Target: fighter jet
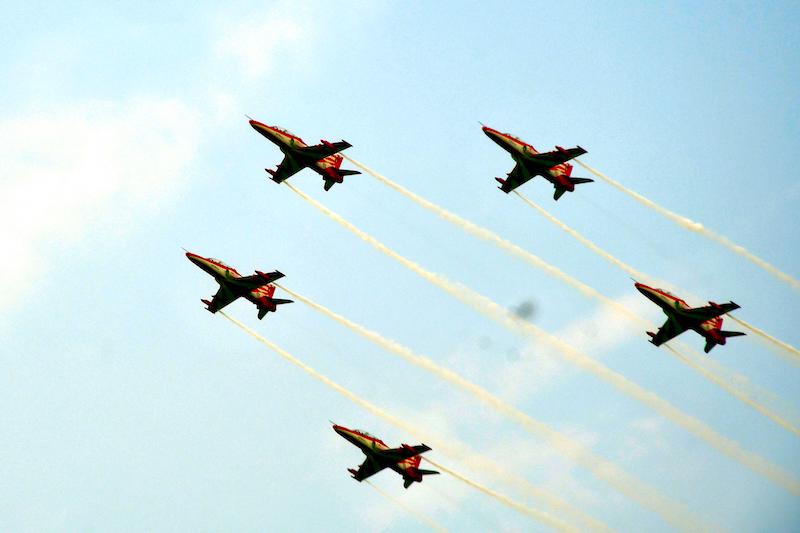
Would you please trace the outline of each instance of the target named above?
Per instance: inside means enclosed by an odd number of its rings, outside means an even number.
[[[495,178],[500,184],[500,189],[507,194],[538,175],[542,176],[555,186],[554,198],[556,202],[566,191],[573,192],[577,184],[593,182],[594,180],[587,178],[571,177],[573,166],[565,162],[588,152],[579,146],[574,148],[567,149],[557,146],[555,151],[540,153],[531,145],[510,134],[500,132],[482,124],[482,129],[487,136],[509,153],[516,163],[511,172],[507,174],[507,179]]]
[[[215,280],[220,286],[217,292],[210,301],[205,299],[201,300],[207,306],[207,310],[214,314],[240,297],[243,297],[255,304],[258,309],[258,319],[260,320],[269,312],[275,312],[278,305],[292,303],[292,300],[273,298],[276,287],[270,283],[285,276],[279,271],[268,273],[256,271],[254,275],[248,276],[242,276],[232,267],[217,259],[203,257],[187,251],[186,255],[189,260],[206,272],[213,276]]]
[[[278,166],[276,170],[265,169],[275,183],[280,183],[307,167],[321,175],[324,181],[324,188],[327,192],[334,184],[343,182],[344,176],[360,174],[361,172],[339,168],[344,158],[337,153],[352,146],[345,141],[333,143],[321,139],[321,144],[309,146],[298,136],[284,129],[274,126],[269,126],[250,118],[249,123],[259,133],[278,146],[284,155],[284,159]]]
[[[404,481],[404,488],[408,488],[413,482],[422,482],[424,475],[440,474],[432,470],[418,469],[421,459],[420,454],[432,449],[423,444],[414,446],[403,444],[398,448],[390,448],[382,441],[364,431],[351,429],[335,424],[333,426],[334,431],[359,448],[366,455],[366,459],[357,469],[348,469],[354,479],[360,482],[386,468],[390,468],[401,475]]]
[[[741,307],[733,302],[721,304],[710,302],[708,306],[692,308],[683,300],[663,290],[655,288],[636,282],[635,286],[641,293],[660,307],[667,316],[667,321],[656,333],[646,332],[651,338],[650,342],[657,347],[690,329],[707,339],[704,350],[706,354],[717,345],[726,345],[726,338],[745,335],[745,333],[732,331],[725,331],[721,329],[723,321],[722,315]]]

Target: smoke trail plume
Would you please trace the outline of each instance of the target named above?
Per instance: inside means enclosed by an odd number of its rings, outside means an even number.
[[[217,311],[224,317],[279,355],[338,393],[376,416],[385,420],[391,424],[410,434],[416,434],[420,433],[413,426],[389,413],[345,388],[295,357],[287,351],[265,338],[236,319],[222,311]],[[447,470],[451,475],[476,488],[504,504],[533,518],[551,527],[561,529],[563,525],[561,521],[544,512],[529,507],[512,499],[506,495],[485,487],[460,474],[456,475],[452,470]]]
[[[445,220],[458,226],[469,233],[498,247],[522,259],[572,287],[587,296],[598,300],[604,304],[612,307],[622,314],[634,317],[630,310],[611,299],[605,296],[595,289],[577,279],[525,249],[505,239],[488,229],[477,225],[412,192],[365,165],[347,156],[343,156],[352,163],[391,188],[399,192],[419,205],[435,213]]]
[[[469,306],[507,328],[528,337],[548,343],[564,355],[567,360],[607,382],[622,392],[639,401],[702,439],[723,453],[795,495],[800,495],[800,482],[783,470],[760,456],[744,449],[736,442],[718,433],[702,421],[683,412],[651,391],[647,390],[535,325],[517,318],[509,311],[488,298],[462,285],[454,283],[443,276],[429,271],[396,252],[290,184],[283,182],[292,190],[327,216],[352,232],[363,240]]]
[[[688,230],[702,235],[721,244],[730,250],[752,262],[780,280],[785,282],[795,289],[800,291],[800,281],[752,253],[740,245],[734,243],[726,237],[705,227],[701,224],[667,209],[616,181],[588,165],[577,159],[573,159],[578,164],[616,188],[632,197],[642,204],[653,209],[662,215]]]
[[[769,334],[763,330],[735,316],[728,314],[729,318],[755,333],[761,338],[782,349],[778,352],[791,362],[795,364],[800,364],[800,350],[790,344],[775,337]]]
[[[767,398],[773,398],[771,394],[761,390],[746,378],[729,370],[719,363],[709,361],[705,358],[681,343],[671,343],[681,347],[680,351],[674,346],[665,345],[679,360],[698,372],[707,379],[749,406],[790,432],[800,436],[800,429],[796,423],[791,422],[776,412],[775,408],[766,406]],[[650,283],[673,290],[669,285],[662,281],[656,280],[615,257],[572,228],[567,225],[540,206],[522,194],[514,191],[521,200],[544,216],[553,223],[593,251],[625,272],[640,280],[644,279]],[[658,326],[640,319],[651,329]],[[714,371],[710,370],[708,366],[714,366]],[[729,315],[738,322],[743,322]]]
[[[542,214],[543,216],[596,253],[622,270],[627,273],[632,277],[639,280],[649,280],[650,278],[643,273],[626,264],[610,254],[579,233],[568,226],[552,215],[547,211],[514,189],[513,193],[517,195],[522,201]]]
[[[579,291],[586,296],[592,297],[613,308],[631,320],[650,328],[655,326],[634,313],[629,309],[528,251],[487,229],[477,225],[412,192],[360,162],[348,157],[348,160],[389,187],[399,192],[419,205],[437,214],[444,219],[460,227],[472,235],[487,241],[541,269]],[[800,430],[771,409],[756,400],[757,394],[752,390],[748,392],[743,391],[709,370],[698,365],[687,356],[672,348],[670,350],[684,363],[710,381],[782,427],[800,436]],[[518,192],[514,191],[528,205],[538,210],[550,220],[619,268],[640,279],[649,279],[649,277],[619,260],[564,224]],[[736,382],[741,386],[748,383],[748,379]],[[724,374],[732,375],[727,369]],[[720,365],[720,369],[726,370]]]
[[[749,392],[736,387],[730,384],[730,382],[720,377],[686,355],[678,351],[675,347],[665,344],[664,346],[675,355],[678,359],[698,372],[712,382],[716,384],[747,405],[751,407],[783,428],[800,437],[800,429],[796,424],[791,422],[770,408],[763,404],[763,400],[758,402],[753,396],[758,392]],[[739,385],[749,385],[752,389],[752,385],[747,379],[742,376]],[[715,365],[719,367],[722,365]]]
[[[582,465],[628,496],[635,499],[641,495],[650,495],[651,499],[640,500],[641,504],[649,508],[662,509],[663,514],[676,521],[683,520],[687,525],[690,520],[688,511],[669,501],[658,493],[655,489],[634,478],[612,463],[586,449],[579,444],[530,416],[466,378],[401,344],[350,320],[326,307],[284,286],[279,286],[288,294],[386,350],[458,387],[517,423],[538,437],[545,440],[567,457]],[[550,505],[598,530],[606,530],[609,528],[564,501],[534,486],[534,496],[544,500]]]
[[[442,533],[449,533],[448,529],[441,525],[431,517],[415,509],[409,505],[380,488],[367,479],[366,478],[365,482],[381,495],[388,500],[400,508],[404,510],[421,522],[427,525],[433,529]]]
[[[507,506],[517,509],[519,511],[527,514],[530,508],[522,506],[511,500],[504,501],[505,497],[493,490],[473,480],[468,479],[457,473],[423,456],[424,460],[442,471],[483,492],[493,496],[499,500],[504,502]],[[575,529],[568,525],[563,523],[551,525],[562,531],[576,533],[580,530]]]

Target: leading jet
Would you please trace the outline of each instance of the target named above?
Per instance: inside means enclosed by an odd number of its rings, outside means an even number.
[[[201,256],[187,251],[186,255],[189,260],[203,270],[213,276],[215,280],[220,286],[217,292],[210,301],[205,299],[201,300],[207,307],[208,312],[215,313],[241,297],[245,298],[256,305],[258,309],[258,319],[261,320],[269,312],[275,312],[278,305],[292,303],[292,300],[273,298],[276,287],[271,283],[285,275],[278,271],[267,273],[256,271],[254,275],[243,276],[220,260]]]
[[[655,288],[636,282],[635,287],[647,298],[658,305],[667,316],[667,320],[657,332],[646,332],[651,338],[650,342],[657,347],[690,329],[704,337],[706,341],[704,352],[709,353],[717,344],[725,346],[727,338],[746,335],[740,332],[722,330],[723,315],[741,307],[737,303],[731,302],[719,304],[710,301],[708,306],[693,308],[687,305],[685,301],[663,290]]]
[[[359,448],[366,455],[366,459],[357,469],[348,469],[354,479],[360,482],[386,468],[390,468],[402,476],[404,481],[404,488],[408,488],[413,482],[422,482],[424,475],[439,474],[439,471],[419,469],[421,459],[420,454],[432,449],[423,444],[412,446],[403,443],[400,448],[390,448],[381,440],[362,430],[351,429],[335,424],[333,426],[334,431]]]
[[[482,124],[482,129],[487,136],[509,153],[516,163],[512,171],[508,173],[507,179],[495,178],[500,184],[500,189],[507,194],[539,174],[555,186],[554,200],[558,201],[565,192],[574,192],[576,185],[595,181],[588,178],[571,177],[573,166],[566,162],[588,152],[579,146],[567,149],[557,146],[555,151],[540,153],[533,146],[510,134],[501,132]]]
[[[280,183],[305,168],[310,168],[322,176],[324,183],[324,188],[327,192],[335,183],[343,183],[344,176],[360,174],[361,172],[339,168],[344,158],[338,153],[352,146],[344,140],[333,143],[321,139],[321,144],[309,146],[298,136],[284,129],[274,126],[269,126],[250,118],[249,123],[256,131],[278,146],[285,157],[276,170],[265,169],[275,183]]]

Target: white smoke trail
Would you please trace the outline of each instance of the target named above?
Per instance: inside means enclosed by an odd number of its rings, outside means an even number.
[[[454,385],[470,394],[475,398],[495,409],[538,437],[547,441],[564,455],[585,467],[631,498],[636,499],[650,495],[651,499],[638,500],[641,504],[649,508],[663,509],[665,514],[677,523],[690,524],[689,512],[658,494],[656,490],[626,473],[619,467],[586,449],[579,444],[530,416],[466,378],[401,344],[365,327],[298,293],[281,285],[280,288],[296,299],[302,302],[386,350]],[[583,522],[598,530],[607,530],[608,527],[587,515],[563,500],[534,486],[534,495],[573,518]]]
[[[279,355],[338,393],[376,416],[385,420],[391,424],[410,434],[419,434],[418,430],[406,422],[390,414],[382,409],[345,388],[295,357],[290,353],[267,339],[223,311],[219,311],[220,314],[247,333]],[[563,530],[563,522],[546,513],[517,502],[508,496],[483,486],[460,474],[456,475],[452,470],[447,470],[451,474],[504,504],[533,518],[548,526]]]
[[[762,390],[745,377],[728,369],[718,362],[708,361],[701,355],[679,343],[673,343],[681,346],[680,351],[674,346],[666,347],[680,360],[723,389],[744,403],[796,435],[800,436],[800,428],[796,422],[791,422],[776,412],[776,408],[764,404],[769,401],[775,403],[774,395]],[[522,194],[514,191],[523,202],[535,209],[547,219],[593,251],[622,270],[638,279],[679,292],[687,292],[674,289],[664,282],[651,277],[620,260],[594,243],[583,235],[567,225],[540,206]],[[640,319],[651,329],[658,326]],[[731,316],[736,322],[743,322]],[[708,366],[714,367],[713,372]]]
[[[530,508],[522,506],[511,500],[506,501],[504,496],[489,488],[473,480],[467,478],[445,467],[438,463],[433,461],[426,457],[422,458],[435,467],[446,473],[479,490],[488,494],[492,495],[499,500],[504,502],[508,506],[516,509],[519,511],[527,514]],[[563,531],[576,532],[580,531],[562,522],[559,526],[552,525]]]
[[[751,391],[742,390],[741,385],[745,385],[749,388],[753,389],[752,384],[747,379],[742,376],[738,388],[718,375],[719,369],[715,373],[705,368],[685,354],[678,351],[675,347],[665,344],[664,346],[675,355],[678,359],[698,372],[712,382],[716,384],[741,401],[754,409],[780,426],[794,434],[800,437],[800,429],[797,424],[789,421],[786,417],[779,414],[772,409],[763,404],[763,399],[759,401],[752,396],[759,393],[755,390]],[[722,365],[715,365],[719,367]]]
[[[367,166],[347,156],[343,156],[348,160],[386,185],[402,194],[421,206],[435,213],[445,220],[458,226],[472,235],[491,243],[508,252],[522,259],[572,287],[587,296],[598,300],[605,304],[615,308],[621,313],[630,316],[635,316],[628,309],[617,302],[605,296],[595,289],[571,276],[527,250],[505,239],[488,229],[477,225],[452,212],[445,209],[403,187]]]
[[[449,533],[449,530],[440,524],[430,516],[415,509],[401,500],[393,496],[366,479],[365,482],[381,495],[388,500],[414,517],[421,522],[427,525],[433,529],[442,533]]]
[[[784,358],[796,365],[800,365],[800,351],[796,347],[769,334],[763,330],[735,316],[728,314],[729,318],[755,333],[761,338],[766,340],[773,345],[781,349],[776,352],[784,356]]]
[[[726,237],[705,227],[701,224],[667,209],[616,181],[588,165],[577,159],[573,160],[580,165],[616,188],[632,197],[642,204],[653,209],[662,215],[684,228],[704,236],[721,244],[735,253],[749,260],[780,280],[785,282],[795,289],[800,291],[800,281],[752,253],[740,245],[734,243]]]
[[[637,280],[651,280],[648,276],[623,262],[604,250],[582,235],[565,224],[525,196],[515,190],[513,192],[525,203],[536,210],[557,226],[596,253],[622,270]]]
[[[543,270],[589,297],[595,298],[604,304],[613,308],[631,320],[650,328],[656,327],[624,306],[538,257],[530,252],[490,231],[467,220],[416,194],[354,159],[347,157],[348,160],[389,187],[399,192],[419,205],[435,213],[447,221],[463,229],[474,236],[485,240]],[[756,400],[759,395],[752,388],[749,392],[741,390],[707,368],[703,368],[685,354],[678,353],[674,348],[670,349],[681,361],[700,373],[704,377],[750,407],[791,432],[800,435],[800,430],[770,408]],[[539,211],[585,245],[618,267],[640,279],[649,279],[649,277],[627,265],[564,224],[522,195],[514,191],[522,200]],[[734,374],[718,364],[719,369],[729,376]],[[748,380],[736,380],[740,387],[748,383]]]
[[[794,494],[800,495],[800,482],[783,470],[760,456],[744,449],[736,442],[718,433],[702,421],[683,412],[654,393],[645,389],[533,324],[520,319],[508,310],[484,296],[461,285],[452,282],[440,274],[431,272],[399,254],[287,182],[283,182],[292,190],[327,216],[352,232],[386,255],[396,260],[425,279],[433,283],[456,298],[509,329],[531,338],[544,341],[558,349],[569,361],[609,383],[622,392],[639,401],[702,439],[721,452]]]

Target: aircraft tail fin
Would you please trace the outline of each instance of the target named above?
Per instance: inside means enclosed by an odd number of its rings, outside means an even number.
[[[404,476],[404,488],[408,488],[412,483],[417,482],[422,482],[423,476],[428,475],[436,475],[441,473],[434,470],[416,469],[416,467],[413,471],[413,476]]]
[[[500,185],[499,189],[506,193],[510,193],[511,189],[507,184],[507,180],[497,177],[495,179]]]
[[[704,349],[704,353],[708,353],[718,344],[726,344],[727,338],[747,335],[743,332],[729,331],[724,331],[720,330],[719,333],[722,339],[718,340],[707,336],[706,343]]]
[[[263,319],[263,317],[267,314],[268,310],[268,309],[261,307],[258,310],[258,315],[257,315],[259,320]]]

